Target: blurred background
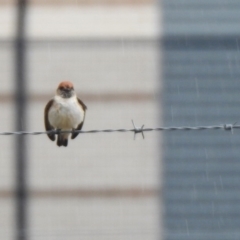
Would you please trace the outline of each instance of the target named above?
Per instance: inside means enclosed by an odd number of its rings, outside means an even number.
[[[108,1],[54,1],[31,0],[27,1],[0,1],[0,65],[1,77],[0,102],[3,113],[1,118],[0,131],[26,130],[31,131],[44,131],[43,115],[45,106],[54,95],[59,82],[66,80],[72,81],[79,97],[88,107],[83,130],[114,128],[133,128],[131,119],[139,126],[153,127],[159,125],[158,90],[158,48],[157,44],[158,26],[158,12],[157,3],[150,1],[118,1],[112,0]],[[85,134],[70,142],[68,148],[60,148],[45,135],[20,137],[3,135],[0,139],[2,148],[0,152],[0,239],[90,239],[157,239],[159,232],[159,203],[158,199],[159,177],[159,133],[146,133],[143,141],[141,134],[136,137],[131,133],[120,133]],[[27,95],[25,100],[21,94]]]
[[[131,118],[137,126],[155,127],[216,125],[239,122],[240,88],[240,2],[236,0],[164,0],[160,1],[146,0],[18,0],[0,0],[0,65],[1,77],[0,100],[1,116],[0,132],[25,130],[32,131],[44,131],[43,114],[45,105],[54,95],[59,82],[66,80],[72,81],[79,96],[86,104],[88,108],[83,130],[117,128],[132,128]],[[45,135],[29,136],[0,136],[0,239],[32,240],[51,239],[102,239],[175,240],[240,239],[240,162],[238,129],[232,132],[221,130],[145,132],[145,139],[139,134],[134,138],[133,133],[113,133],[81,134],[65,148],[60,148]]]

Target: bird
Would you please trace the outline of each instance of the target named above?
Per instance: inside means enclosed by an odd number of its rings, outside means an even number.
[[[57,146],[61,147],[62,146],[67,147],[68,143],[68,138],[70,134],[71,134],[71,139],[75,139],[79,133],[73,130],[81,130],[83,126],[85,118],[85,114],[87,109],[87,107],[77,96],[74,89],[72,82],[68,81],[62,81],[58,86],[55,96],[49,101],[45,107],[44,112],[44,119],[45,127],[46,131],[57,130]],[[55,133],[48,133],[49,140],[55,141]],[[65,133],[61,133],[61,131],[72,131],[72,133]]]

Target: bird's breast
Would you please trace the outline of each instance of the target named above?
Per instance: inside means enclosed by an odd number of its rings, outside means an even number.
[[[56,97],[52,106],[49,111],[49,121],[52,126],[59,129],[69,129],[76,128],[83,120],[84,116],[84,112],[80,105],[79,104],[76,98],[72,98],[66,99]]]

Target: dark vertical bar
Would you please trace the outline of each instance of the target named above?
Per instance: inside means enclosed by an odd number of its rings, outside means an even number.
[[[16,85],[15,96],[16,111],[15,120],[15,127],[17,131],[24,130],[26,129],[26,80],[26,57],[25,59],[26,51],[25,28],[25,20],[27,0],[17,0],[17,14],[15,50],[16,54],[15,59],[15,87]],[[16,157],[15,155],[16,161],[16,240],[27,240],[27,197],[26,174],[26,140],[25,136],[21,135],[16,137]]]

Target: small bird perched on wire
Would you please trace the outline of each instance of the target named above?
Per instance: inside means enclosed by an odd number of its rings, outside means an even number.
[[[54,130],[58,130],[57,145],[60,146],[68,146],[68,137],[71,133],[61,133],[61,131],[72,131],[71,139],[76,138],[79,133],[73,131],[76,130],[81,130],[85,119],[85,113],[87,108],[85,104],[77,97],[72,83],[68,81],[62,81],[59,85],[56,91],[56,95],[48,102],[45,108],[44,115],[44,119],[46,131]],[[55,141],[55,133],[49,133],[48,136],[52,141]]]

